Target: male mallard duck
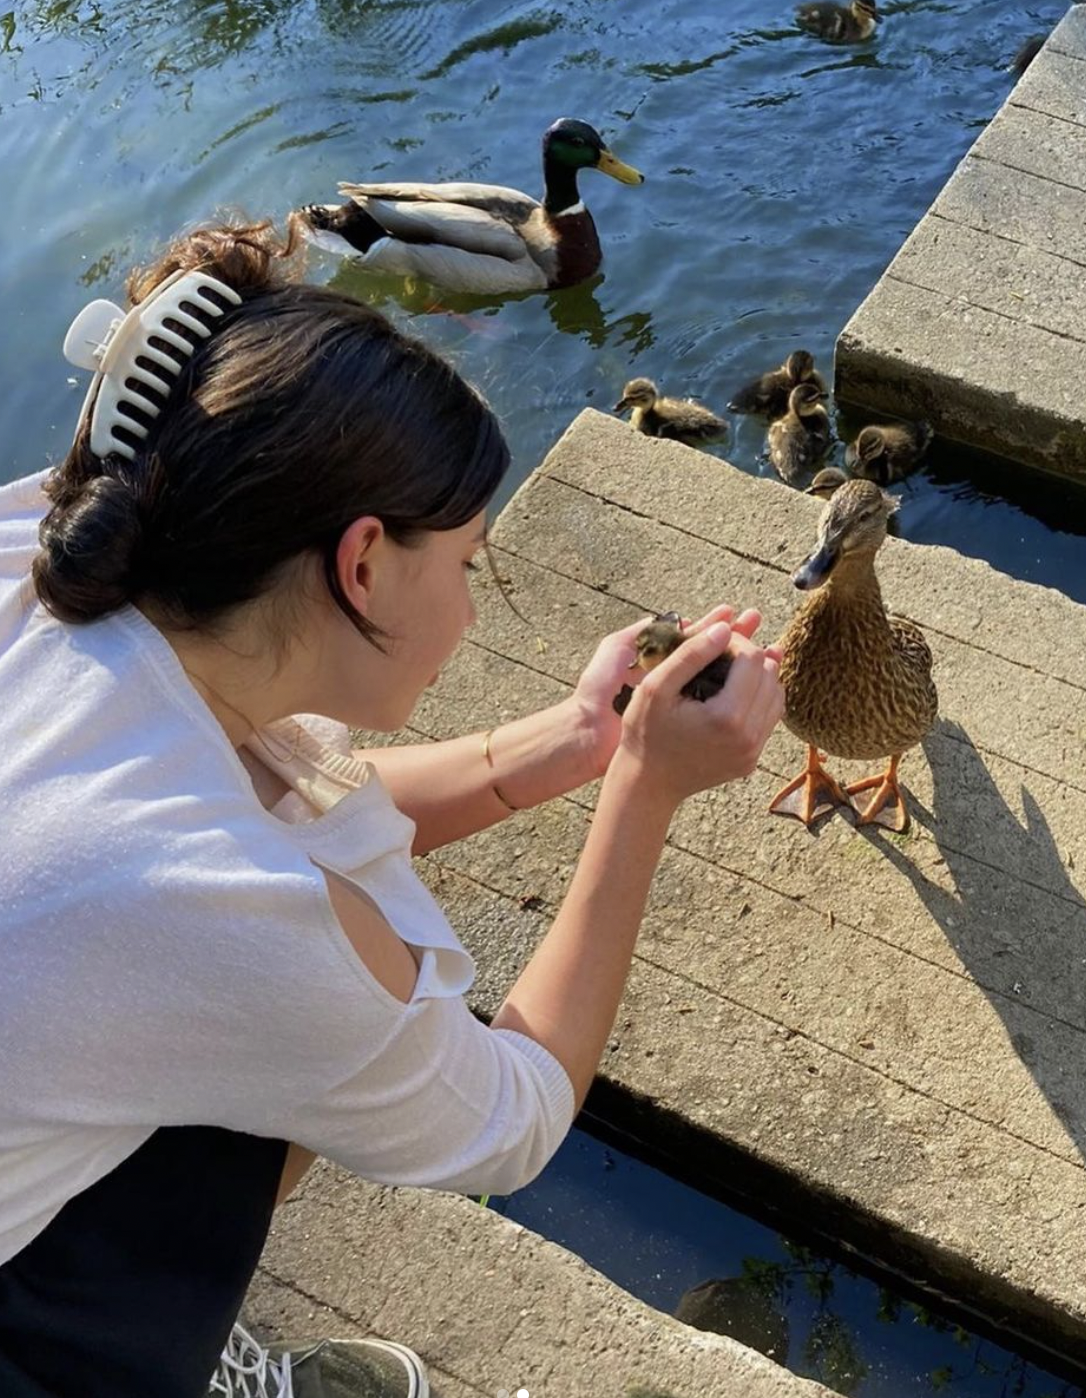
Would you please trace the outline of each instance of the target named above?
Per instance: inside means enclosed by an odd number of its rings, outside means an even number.
[[[636,655],[629,668],[650,671],[665,659],[686,639],[678,613],[666,612],[657,615],[635,638]],[[681,688],[680,693],[703,702],[718,692],[726,681],[731,665],[731,657],[726,653],[711,661]],[[624,684],[612,702],[615,712],[623,714],[633,696],[632,687]]]
[[[360,254],[365,267],[397,275],[421,277],[436,286],[463,293],[500,294],[568,287],[591,277],[600,266],[601,252],[594,221],[579,197],[577,178],[580,169],[596,168],[625,184],[641,184],[644,176],[612,155],[590,124],[565,117],[555,122],[542,136],[545,193],[541,203],[515,189],[474,183],[421,183],[339,184],[339,190],[349,201],[342,205],[306,205],[296,216],[318,234],[335,235],[336,251]]]
[[[791,390],[801,382],[812,382],[821,390],[825,390],[825,383],[821,375],[815,370],[813,357],[808,350],[798,350],[791,353],[779,368],[763,374],[740,389],[728,404],[729,411],[767,415],[772,418],[780,416],[786,411]]]
[[[930,424],[924,420],[912,423],[865,426],[846,450],[845,463],[856,475],[885,486],[904,479],[917,465],[932,441],[934,434]]]
[[[778,475],[789,484],[796,485],[801,477],[817,463],[829,448],[831,433],[829,419],[823,404],[826,394],[812,381],[794,387],[789,396],[787,414],[770,424],[767,436],[767,444],[770,461]]]
[[[886,613],[873,563],[898,503],[871,481],[853,480],[839,486],[822,511],[816,550],[793,575],[793,584],[808,593],[782,638],[783,659],[780,672],[786,700],[785,725],[808,745],[807,768],[775,796],[770,811],[795,815],[807,825],[833,802],[847,803],[852,794],[876,788],[860,819],[861,825],[875,821],[899,832],[907,829],[908,817],[896,775],[902,753],[919,743],[933,725],[938,710],[931,652],[917,624]],[[842,788],[821,766],[819,750],[845,759],[889,758],[888,771]]]
[[[662,396],[652,380],[640,376],[626,383],[622,397],[612,410],[617,413],[632,409],[631,425],[643,434],[682,442],[693,445],[719,440],[728,433],[728,422],[700,404],[687,399],[681,400]]]
[[[878,18],[876,0],[852,0],[847,6],[819,2],[801,4],[796,11],[796,20],[798,25],[807,32],[831,43],[847,43],[865,41],[874,33]]]
[[[815,496],[824,501],[828,501],[839,487],[851,478],[839,468],[833,466],[824,468],[817,472],[805,493]]]

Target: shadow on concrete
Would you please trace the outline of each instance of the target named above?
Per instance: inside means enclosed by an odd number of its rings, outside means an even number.
[[[1021,790],[1022,820],[1007,803],[966,731],[954,722],[941,718],[923,745],[933,774],[932,810],[926,810],[912,797],[911,812],[933,837],[953,886],[952,891],[926,877],[903,846],[869,832],[887,858],[910,882],[976,984],[982,989],[1005,1025],[1009,1040],[1081,1155],[1086,1160],[1086,1103],[1080,1089],[1086,1054],[1086,904],[1074,881],[1074,851],[1061,851],[1038,801],[1023,783]],[[1069,1062],[1068,1043],[1076,1047]]]

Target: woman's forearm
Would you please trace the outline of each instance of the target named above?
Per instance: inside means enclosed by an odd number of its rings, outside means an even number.
[[[592,733],[583,725],[575,702],[569,700],[493,729],[487,757],[481,733],[436,743],[358,750],[357,755],[372,763],[399,808],[417,823],[414,853],[421,854],[491,826],[511,814],[510,806],[523,810],[575,789],[598,775]]]
[[[670,799],[650,797],[624,764],[618,762],[606,775],[590,832],[566,898],[550,930],[493,1019],[493,1027],[516,1029],[548,1048],[568,1072],[579,1109],[593,1079],[620,1002],[650,887],[676,805]]]

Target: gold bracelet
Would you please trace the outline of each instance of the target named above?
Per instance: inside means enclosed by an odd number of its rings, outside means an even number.
[[[482,746],[483,755],[489,767],[493,770],[494,764],[491,752],[491,740],[496,729],[492,729],[484,735]],[[512,813],[516,813],[520,808],[511,803],[496,783],[492,782],[491,789],[499,801]]]

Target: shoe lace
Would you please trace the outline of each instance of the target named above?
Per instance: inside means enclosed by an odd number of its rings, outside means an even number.
[[[294,1398],[290,1353],[284,1353],[279,1360],[272,1359],[267,1348],[261,1346],[240,1323],[235,1323],[209,1386],[209,1395],[222,1395],[226,1398]]]

